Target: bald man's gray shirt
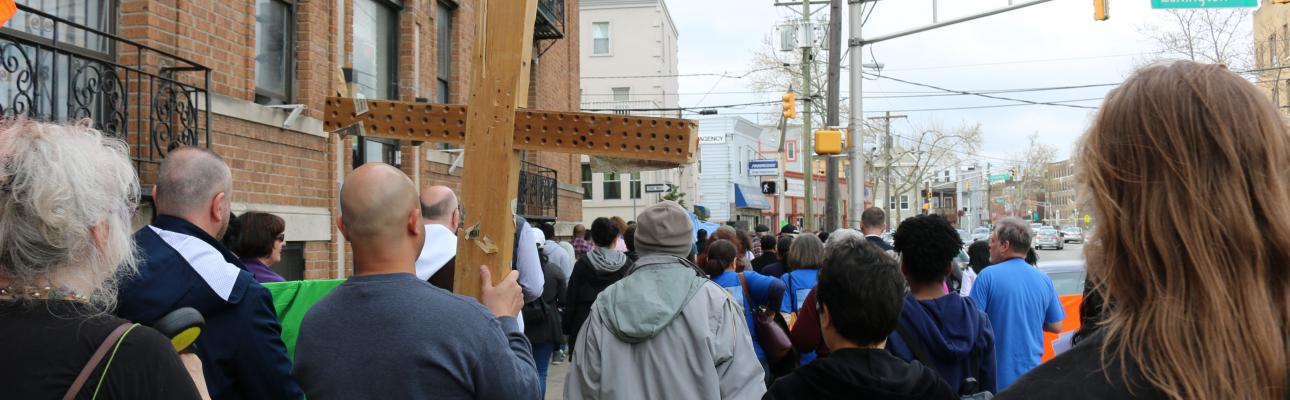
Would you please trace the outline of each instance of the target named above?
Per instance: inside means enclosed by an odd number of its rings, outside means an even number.
[[[409,273],[353,276],[314,305],[303,319],[296,348],[294,376],[310,400],[351,399],[540,399],[540,383],[527,339],[512,317],[496,317],[477,301],[437,288]]]

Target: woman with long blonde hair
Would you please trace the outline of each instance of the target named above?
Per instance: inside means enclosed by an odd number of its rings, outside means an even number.
[[[1287,382],[1290,378],[1290,339],[1286,325],[1290,318],[1290,145],[1290,133],[1265,93],[1223,66],[1181,61],[1147,66],[1110,93],[1077,152],[1083,188],[1092,201],[1096,221],[1094,239],[1085,250],[1091,285],[1106,302],[1097,331],[1080,345],[1030,372],[998,398],[1046,398],[1287,399]]]

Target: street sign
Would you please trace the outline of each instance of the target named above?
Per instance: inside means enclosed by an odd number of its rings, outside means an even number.
[[[1152,0],[1152,8],[1157,9],[1205,8],[1251,7],[1258,7],[1259,0]]]
[[[1012,178],[1010,174],[996,174],[994,175],[989,175],[988,179],[992,182],[997,181],[1005,181]]]
[[[1002,204],[1006,202],[1006,198],[1004,197],[997,197],[994,199],[996,203]]]
[[[748,164],[748,176],[776,176],[779,172],[777,160],[751,160]]]
[[[646,184],[645,187],[645,193],[660,193],[669,192],[671,184]]]

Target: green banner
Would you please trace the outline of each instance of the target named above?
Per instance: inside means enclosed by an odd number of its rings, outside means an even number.
[[[1159,9],[1205,8],[1249,7],[1258,7],[1258,0],[1152,0],[1152,8]]]

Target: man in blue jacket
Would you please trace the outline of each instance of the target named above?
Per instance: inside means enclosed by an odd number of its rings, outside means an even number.
[[[937,371],[939,376],[957,393],[968,394],[983,391],[996,392],[996,367],[994,347],[994,334],[990,320],[974,303],[972,299],[953,292],[945,293],[945,280],[955,266],[952,261],[963,244],[956,231],[944,217],[937,215],[919,215],[903,221],[894,233],[894,248],[901,256],[900,266],[911,290],[904,295],[904,306],[896,329],[889,339],[887,350],[905,361],[916,360]],[[965,387],[963,381],[968,378],[976,379],[976,387]]]
[[[116,314],[122,318],[148,324],[178,308],[193,307],[205,317],[205,329],[192,347],[201,360],[208,390],[213,399],[297,399],[302,397],[300,389],[291,379],[291,364],[280,336],[281,330],[269,292],[254,280],[253,275],[242,268],[239,258],[218,242],[227,229],[231,206],[232,182],[230,170],[219,156],[205,148],[185,147],[171,151],[161,166],[153,194],[157,215],[152,224],[137,231],[133,237],[142,254],[138,274],[122,283]]]

